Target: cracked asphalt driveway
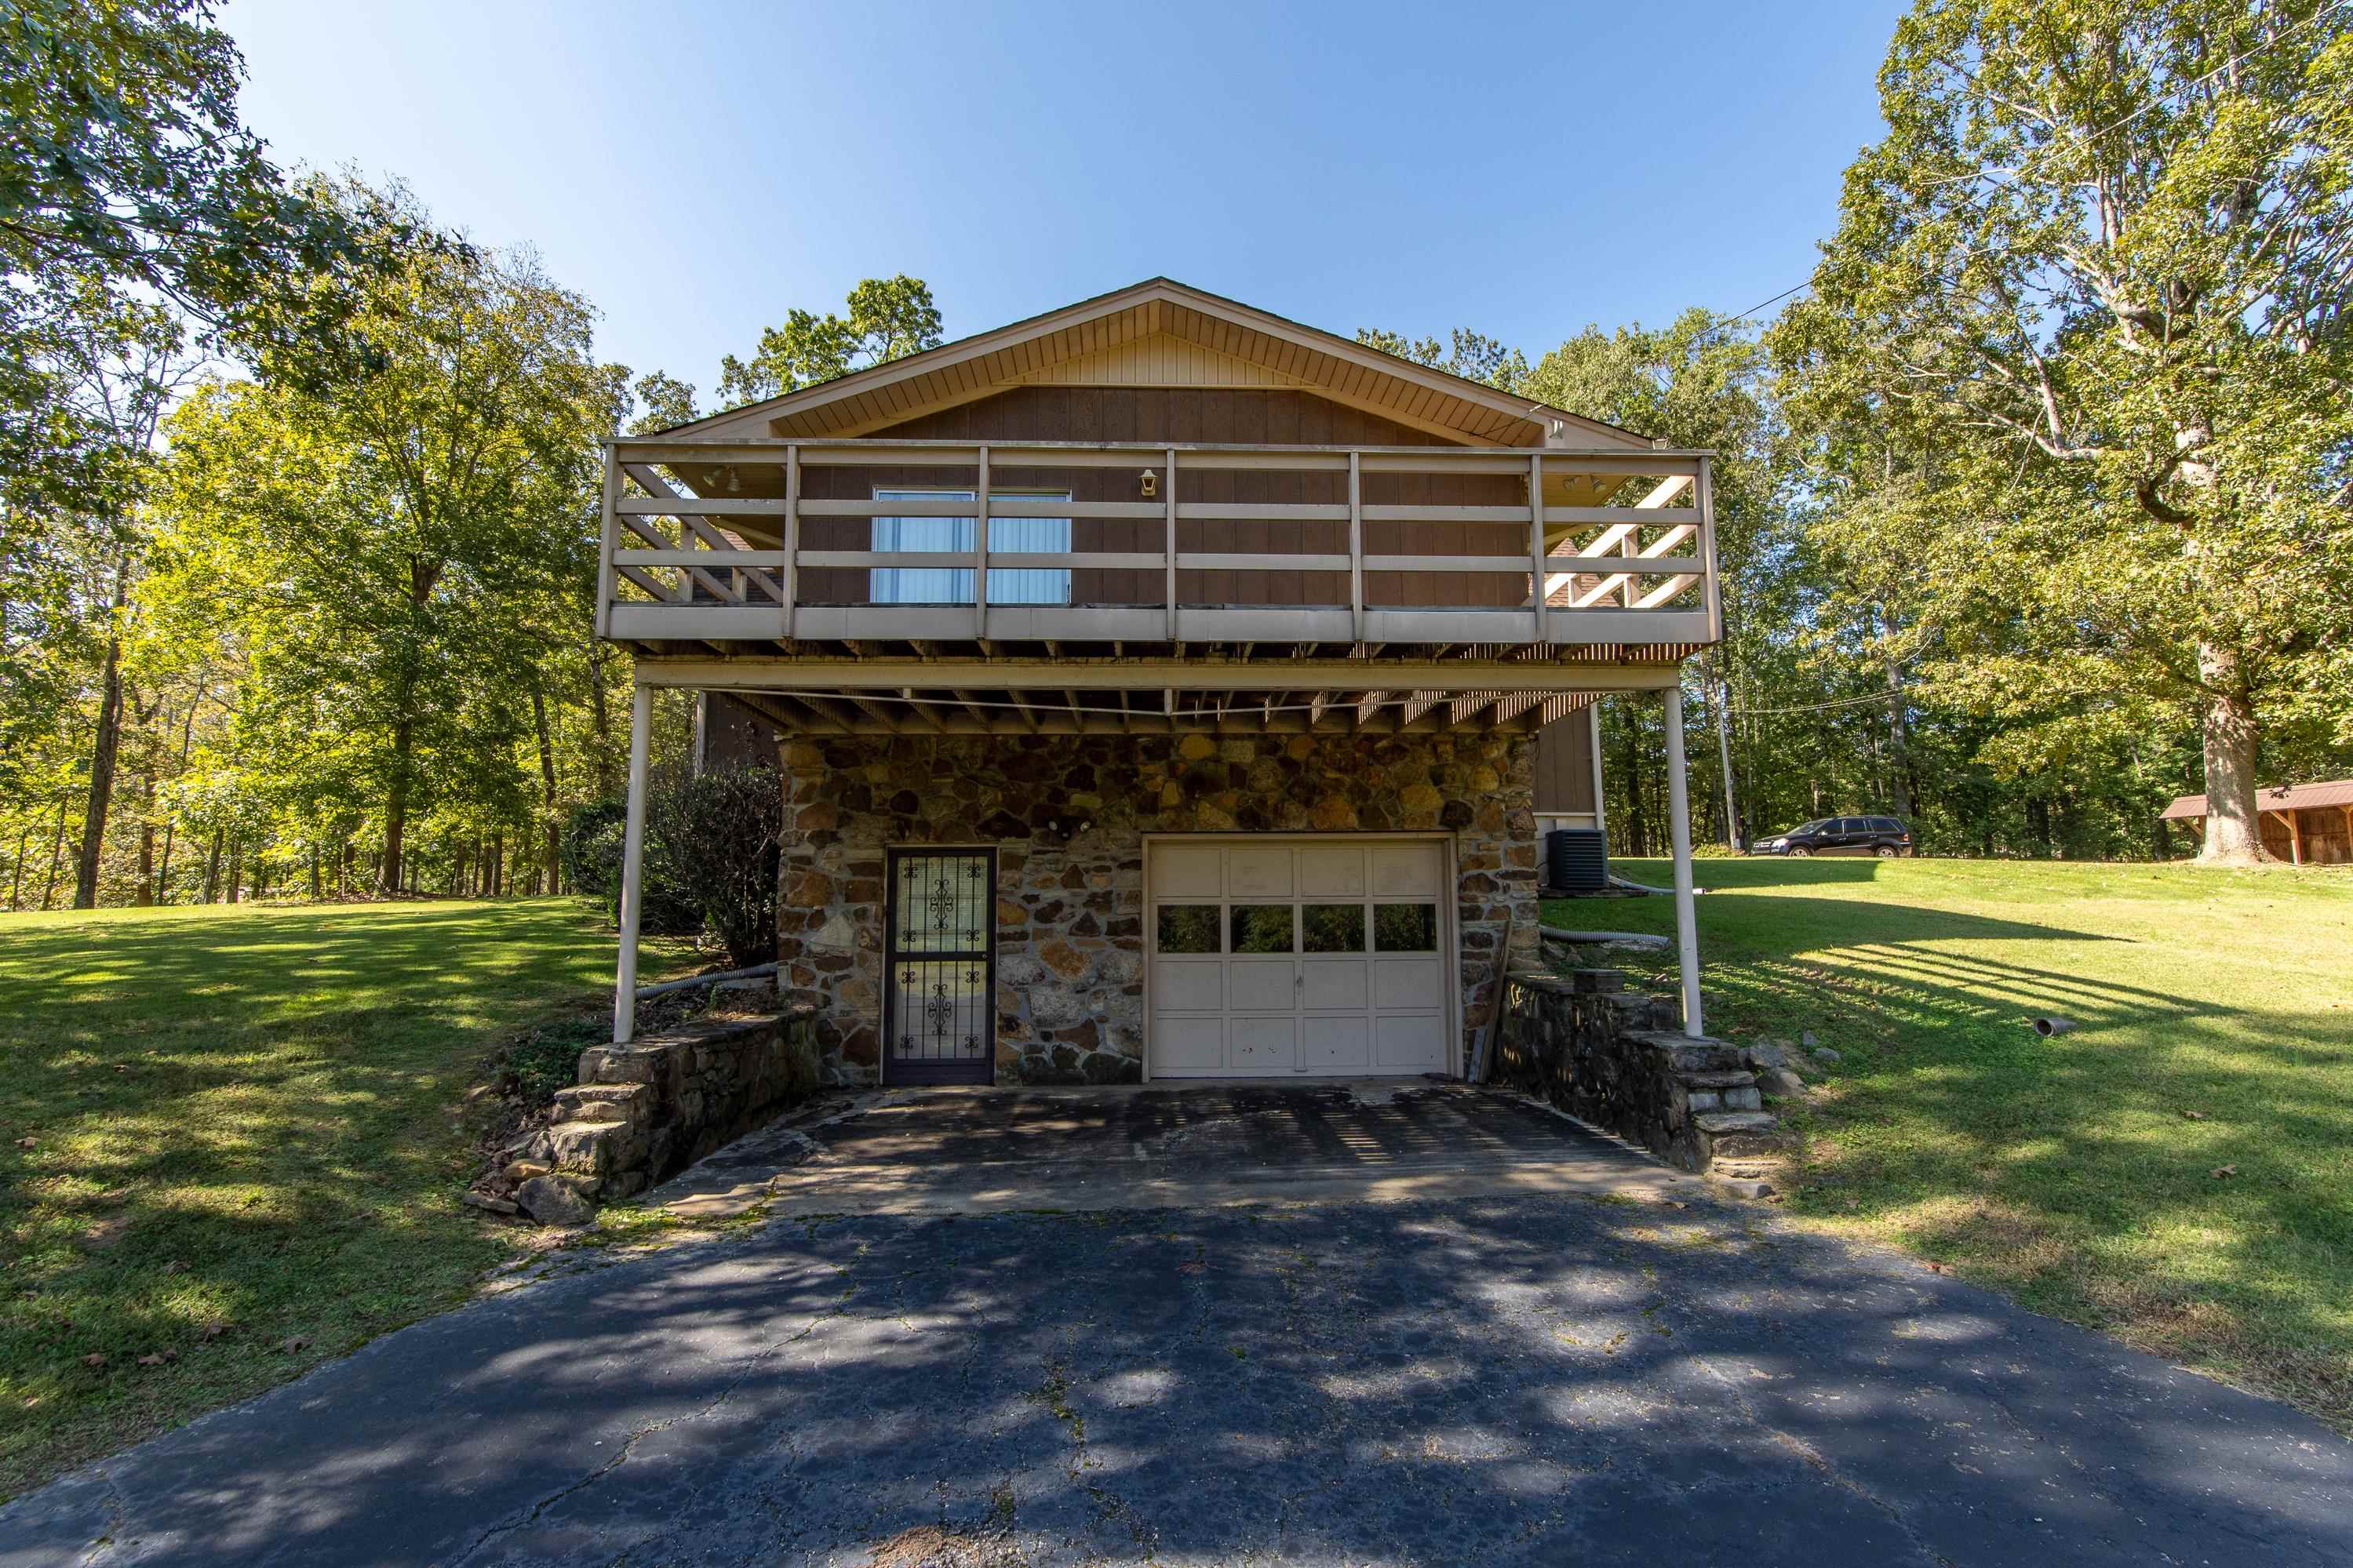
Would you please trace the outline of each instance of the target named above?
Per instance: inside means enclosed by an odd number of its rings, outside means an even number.
[[[1680,1198],[1514,1191],[1398,1201],[1263,1201],[1213,1207],[776,1219],[747,1233],[558,1276],[397,1332],[298,1382],[66,1478],[0,1511],[0,1564],[377,1564],[1502,1563],[1980,1563],[2286,1564],[2353,1563],[2353,1449],[2311,1420],[2044,1319],[1897,1257],[1798,1233],[1765,1212]]]

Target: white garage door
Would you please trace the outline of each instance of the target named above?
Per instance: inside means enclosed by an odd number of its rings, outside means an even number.
[[[1150,853],[1152,968],[1149,982],[1151,1072],[1161,1077],[1419,1074],[1448,1068],[1443,846],[1434,842],[1356,841],[1327,837],[1303,841],[1153,845]]]

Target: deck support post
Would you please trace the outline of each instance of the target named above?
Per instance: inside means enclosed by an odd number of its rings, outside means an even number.
[[[1594,806],[1594,825],[1597,831],[1606,832],[1605,780],[1602,753],[1603,737],[1600,710],[1600,697],[1597,694],[1587,706],[1589,743],[1589,755]]]
[[[1695,1038],[1704,1035],[1700,988],[1682,692],[1680,682],[1663,691],[1674,908],[1683,1001],[1684,1034]]]
[[[598,584],[595,617],[595,633],[599,639],[610,637],[611,607],[617,594],[616,552],[618,548],[618,522],[617,507],[620,488],[619,455],[610,444],[603,446],[604,469],[601,496]]]
[[[619,931],[617,987],[614,1007],[613,1044],[628,1045],[634,1036],[641,901],[642,862],[652,688],[640,682],[633,684],[626,821],[618,916]]]
[[[1528,481],[1530,525],[1532,636],[1534,644],[1542,645],[1548,640],[1546,550],[1545,538],[1544,458],[1540,453],[1530,457]]]

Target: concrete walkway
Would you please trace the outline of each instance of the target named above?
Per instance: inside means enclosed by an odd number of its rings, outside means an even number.
[[[1697,1197],[1705,1184],[1525,1099],[1448,1083],[1390,1079],[1293,1081],[1263,1079],[1060,1089],[987,1089],[871,1091],[824,1103],[720,1152],[647,1197],[684,1215],[725,1215],[762,1206],[773,1214],[964,1213],[1192,1206],[1260,1199],[1398,1200],[1511,1192]]]
[[[1049,1212],[912,1212],[903,1194],[860,1215],[776,1219],[744,1235],[565,1274],[403,1331],[279,1391],[91,1467],[0,1510],[0,1564],[672,1564],[1482,1563],[2000,1564],[2339,1564],[2353,1561],[2353,1447],[2299,1415],[2016,1309],[1901,1258],[1795,1234],[1766,1212],[1636,1184],[1630,1191],[1501,1189],[1371,1201],[1323,1190],[1212,1205]],[[939,1155],[974,1104],[949,1097],[802,1131],[818,1149],[856,1150],[915,1137]],[[1211,1156],[1311,1125],[1356,1127],[1360,1112],[1329,1102],[1210,1135]],[[1507,1122],[1566,1162],[1631,1158],[1524,1106]],[[1182,1118],[1155,1138],[1184,1179]],[[1408,1102],[1402,1115],[1494,1114]],[[1003,1152],[977,1121],[978,1154]]]

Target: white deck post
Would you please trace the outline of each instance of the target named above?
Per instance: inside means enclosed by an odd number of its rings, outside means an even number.
[[[1597,695],[1587,707],[1589,739],[1589,755],[1594,806],[1594,825],[1597,830],[1606,831],[1605,791],[1602,750],[1603,739],[1599,705],[1601,699]]]
[[[619,932],[617,987],[614,1007],[613,1043],[627,1044],[633,1038],[641,905],[641,879],[651,695],[651,688],[641,682],[633,686],[624,851],[618,914]]]
[[[1694,1038],[1704,1035],[1701,1000],[1683,711],[1683,693],[1678,665],[1678,680],[1663,692],[1675,914],[1683,1001],[1684,1034]]]
[[[1528,482],[1530,512],[1531,596],[1533,642],[1541,645],[1548,640],[1546,550],[1545,537],[1545,508],[1543,491],[1544,458],[1541,453],[1530,456]]]

